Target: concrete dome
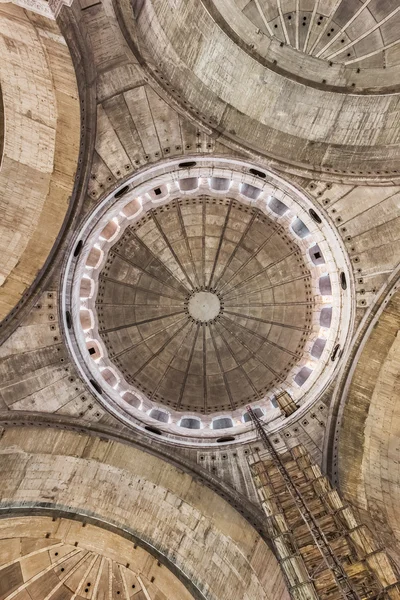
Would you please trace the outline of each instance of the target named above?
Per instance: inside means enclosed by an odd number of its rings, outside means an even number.
[[[350,591],[364,598],[400,597],[399,577],[389,561],[400,565],[400,101],[400,0],[37,0],[0,1],[0,76],[5,126],[0,115],[0,205],[0,425],[0,600],[90,599],[184,600],[286,600],[291,596],[340,599]],[[327,538],[332,570],[329,575],[281,476],[266,455],[279,458]],[[256,436],[251,409],[261,421],[268,439]]]
[[[322,171],[332,177],[360,178],[371,177],[386,181],[398,176],[398,132],[395,124],[398,118],[398,82],[400,78],[399,45],[399,7],[392,1],[293,2],[230,0],[178,0],[172,4],[167,0],[148,0],[133,5],[133,18],[121,2],[119,8],[126,25],[127,37],[151,80],[157,83],[172,100],[204,126],[223,135],[226,143],[274,162],[278,168],[304,175]]]
[[[100,274],[96,305],[100,334],[110,359],[127,380],[150,399],[177,410],[206,413],[237,408],[262,397],[273,387],[284,382],[289,371],[299,360],[311,329],[313,299],[310,274],[299,248],[283,229],[259,210],[225,198],[193,198],[180,200],[152,210],[130,227],[110,250],[105,265]]]
[[[397,46],[399,42],[400,10],[397,0],[378,0],[363,2],[356,0],[342,0],[338,2],[280,2],[276,0],[249,1],[233,0],[232,4],[241,12],[243,16],[256,26],[257,35],[263,34],[308,55],[328,61],[362,69],[382,69],[398,67],[400,63],[400,58]],[[235,17],[233,10],[230,14]],[[213,3],[218,6],[218,2]]]
[[[93,525],[67,519],[33,515],[28,516],[16,516],[2,519],[0,534],[0,547],[2,551],[0,558],[1,596],[3,600],[26,598],[41,600],[45,598],[61,598],[68,600],[119,598],[123,600],[144,600],[149,598],[193,600],[193,596],[168,568],[160,568],[160,563],[142,547],[112,532]]]
[[[217,443],[221,429],[245,439],[254,435],[245,417],[248,403],[258,409],[268,422],[284,418],[269,400],[283,389],[289,392],[297,406],[310,405],[327,385],[337,365],[329,356],[345,346],[353,315],[347,304],[349,276],[341,248],[322,212],[317,213],[308,199],[271,172],[261,172],[248,162],[197,157],[185,162],[171,160],[141,173],[139,178],[126,179],[125,185],[106,196],[82,226],[70,256],[64,278],[64,309],[69,347],[76,364],[102,404],[130,426],[148,429],[156,435],[166,431],[179,443]]]

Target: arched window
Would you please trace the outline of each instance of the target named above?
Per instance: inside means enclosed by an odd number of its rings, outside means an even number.
[[[168,423],[169,419],[169,414],[161,410],[157,409],[152,409],[149,414],[150,417],[160,422],[164,423]]]
[[[230,186],[230,180],[225,178],[217,177],[212,177],[210,180],[210,188],[216,191],[228,191]]]
[[[94,326],[94,317],[92,311],[88,309],[82,308],[80,310],[80,321],[83,331],[87,331],[93,328]]]
[[[273,196],[269,199],[267,204],[271,211],[272,211],[279,216],[283,216],[288,210],[288,207],[282,202]]]
[[[323,327],[328,328],[331,326],[332,316],[332,307],[325,307],[321,309],[320,318],[320,325]]]
[[[94,290],[94,282],[91,278],[87,277],[82,277],[80,285],[80,298],[85,299],[91,298],[93,294]]]
[[[310,235],[310,232],[306,225],[298,218],[296,218],[292,223],[291,227],[293,231],[298,237],[302,239]]]
[[[245,196],[251,199],[256,200],[260,195],[262,190],[256,187],[245,183],[241,185],[240,192]]]
[[[231,418],[229,417],[220,417],[215,419],[214,419],[212,423],[212,429],[216,430],[219,429],[223,429],[233,427],[233,422]]]
[[[325,259],[320,248],[317,243],[309,249],[309,254],[313,264],[318,265],[325,264]]]
[[[109,368],[106,368],[101,371],[101,374],[104,379],[110,386],[114,388],[117,384],[118,383],[118,379],[114,371]]]
[[[314,343],[310,353],[314,358],[319,359],[321,356],[325,347],[326,343],[327,340],[322,338],[317,338]]]
[[[167,185],[164,184],[159,186],[148,192],[148,193],[150,197],[153,201],[160,201],[166,197],[168,196],[168,189]]]
[[[264,416],[264,412],[263,411],[260,407],[255,407],[257,408],[253,408],[253,411],[257,417],[261,418]],[[243,414],[242,418],[244,423],[247,423],[251,421],[251,417],[248,411],[247,411]]]
[[[100,264],[103,258],[103,253],[101,249],[94,247],[93,247],[90,252],[89,254],[86,262],[86,266],[90,268],[97,268]]]
[[[141,212],[142,208],[142,204],[138,198],[135,198],[124,206],[121,212],[126,218],[131,219]]]
[[[111,241],[117,234],[119,227],[117,223],[113,220],[111,220],[104,228],[101,232],[100,234],[100,238],[104,239],[107,241]]]
[[[102,354],[99,346],[96,340],[90,340],[86,342],[86,346],[89,354],[92,359],[95,360],[101,358]]]
[[[332,288],[330,276],[329,274],[320,277],[319,282],[319,286],[320,294],[324,296],[332,295]]]
[[[141,400],[134,394],[128,391],[122,395],[123,400],[135,408],[139,409],[141,405]]]
[[[180,422],[180,426],[185,428],[192,429],[200,429],[201,427],[201,423],[199,419],[188,417],[183,417]]]
[[[273,409],[279,408],[279,405],[275,395],[270,398],[270,403]]]
[[[197,189],[199,185],[198,178],[196,177],[189,177],[191,178],[180,179],[179,182],[179,186],[181,191],[193,191]]]
[[[309,367],[304,366],[301,369],[297,374],[294,379],[295,383],[301,387],[306,381],[309,377],[311,375],[312,371]]]

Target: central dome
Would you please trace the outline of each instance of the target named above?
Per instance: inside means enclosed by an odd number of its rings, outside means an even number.
[[[282,227],[259,210],[232,200],[200,197],[174,201],[147,212],[145,216],[126,229],[118,241],[110,248],[106,262],[100,274],[96,306],[99,332],[111,361],[126,381],[153,401],[179,411],[207,413],[235,409],[264,396],[271,388],[284,382],[290,370],[300,359],[311,328],[313,301],[309,273],[299,248]]]

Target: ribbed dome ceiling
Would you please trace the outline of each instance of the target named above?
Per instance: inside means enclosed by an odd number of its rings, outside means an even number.
[[[109,531],[68,519],[34,516],[29,517],[22,516],[3,519],[0,534],[0,600],[178,600],[187,600],[192,597],[175,576],[146,551],[129,540]]]
[[[299,2],[282,2],[278,0],[234,0],[244,14],[265,34],[275,36],[283,42],[308,54],[334,62],[351,63],[362,61],[359,67],[385,67],[388,60],[390,64],[399,62],[399,49],[395,47],[400,38],[400,8],[398,0],[341,0],[335,2],[326,0],[303,0]]]
[[[109,252],[107,261],[100,275],[96,304],[99,332],[111,360],[125,379],[152,400],[177,410],[206,413],[237,408],[262,396],[275,385],[285,380],[291,368],[300,358],[311,327],[312,299],[310,277],[299,249],[282,228],[258,210],[228,199],[195,198],[175,201],[153,210],[126,230]]]
[[[49,598],[68,600],[82,600],[86,599],[99,600],[106,598],[121,598],[121,600],[129,600],[133,598],[146,599],[143,590],[145,580],[149,587],[153,587],[143,576],[138,580],[136,573],[124,564],[117,563],[94,552],[63,543],[56,539],[47,539],[23,538],[14,540],[6,540],[12,548],[16,547],[15,541],[19,542],[21,550],[20,560],[16,560],[0,569],[0,577],[5,577],[0,586],[2,600],[22,599],[43,600]],[[167,596],[158,596],[166,600]],[[15,595],[19,589],[21,594]]]

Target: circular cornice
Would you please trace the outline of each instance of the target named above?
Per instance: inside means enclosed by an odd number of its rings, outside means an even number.
[[[284,385],[281,381],[278,389],[287,389],[301,406],[315,402],[330,379],[337,363],[328,359],[334,350],[343,349],[351,329],[352,311],[349,301],[351,282],[340,240],[323,217],[317,214],[306,197],[272,174],[258,171],[253,166],[240,161],[203,157],[181,163],[177,160],[158,165],[139,174],[102,201],[91,214],[78,235],[77,244],[69,258],[63,286],[63,314],[68,344],[78,368],[103,405],[126,423],[143,428],[157,434],[166,434],[171,441],[193,444],[211,444],[226,436],[240,440],[250,439],[253,435],[241,411],[220,412],[200,421],[194,430],[190,430],[197,415],[192,412],[174,414],[173,409],[165,412],[159,410],[162,406],[138,390],[127,387],[114,365],[110,362],[96,330],[94,315],[94,303],[101,265],[106,264],[108,250],[123,234],[122,218],[134,223],[144,211],[168,205],[176,190],[189,200],[211,191],[214,197],[224,198],[227,192],[211,188],[229,183],[229,196],[238,198],[250,210],[262,210],[279,226],[284,225],[297,242],[312,274],[312,292],[317,302],[312,319],[309,338],[304,347],[305,355],[291,368]],[[266,420],[274,430],[280,427],[281,419],[279,409],[273,409],[270,403],[272,392],[257,403]],[[341,272],[348,283],[346,291],[342,289],[339,276]],[[329,291],[321,292],[321,276],[329,285]],[[227,418],[231,420],[215,424],[214,420]],[[86,291],[81,299],[82,280]],[[298,236],[298,228],[304,227]],[[181,423],[183,417],[189,420]]]
[[[3,153],[5,124],[4,113],[4,106],[2,93],[1,86],[0,87],[0,169],[1,167]]]

